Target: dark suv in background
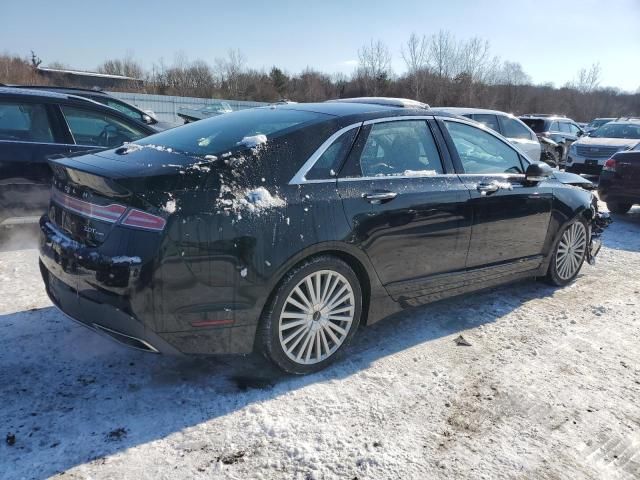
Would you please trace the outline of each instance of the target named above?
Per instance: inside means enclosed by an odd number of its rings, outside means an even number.
[[[115,109],[137,121],[141,122],[148,125],[156,131],[162,131],[180,125],[169,122],[158,121],[154,116],[144,111],[137,107],[115,97],[103,91],[99,90],[69,87],[43,86],[30,86],[12,85],[11,87],[15,88],[42,91],[43,90],[50,91],[87,98]]]
[[[538,114],[528,114],[518,118],[534,131],[538,137],[542,137],[555,142],[558,146],[556,147],[559,165],[564,165],[566,161],[569,149],[572,143],[582,136],[584,132],[574,120],[562,116]]]
[[[48,156],[91,150],[113,148],[127,142],[138,140],[155,132],[151,127],[116,110],[86,98],[47,91],[5,87],[0,87],[0,228],[19,223],[25,223],[25,217],[40,215],[46,209],[50,196],[51,171],[48,161]]]

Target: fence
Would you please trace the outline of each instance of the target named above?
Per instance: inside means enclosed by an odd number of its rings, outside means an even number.
[[[150,110],[154,112],[157,119],[162,121],[171,122],[184,123],[177,115],[177,111],[182,108],[199,108],[214,104],[221,101],[227,102],[233,110],[238,110],[266,105],[264,102],[238,101],[234,100],[212,99],[192,97],[186,97],[118,92],[107,92],[115,97],[132,104],[143,110]]]

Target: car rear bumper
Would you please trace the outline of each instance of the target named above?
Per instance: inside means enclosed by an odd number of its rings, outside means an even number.
[[[52,274],[40,260],[40,268],[47,294],[56,307],[72,320],[130,347],[152,353],[158,353],[179,354],[180,352],[138,320],[116,308],[88,298],[81,293]]]
[[[598,195],[602,201],[616,201],[626,203],[640,203],[640,186],[630,185],[625,184],[623,179],[617,177],[614,172],[603,172],[600,178],[598,189]]]
[[[225,312],[233,321],[231,326],[226,322],[209,321],[190,328],[157,328],[168,324],[174,326],[176,322],[168,323],[166,319],[175,317],[175,312],[167,312],[167,303],[162,294],[154,291],[153,261],[147,271],[144,255],[127,257],[105,255],[100,248],[91,248],[80,244],[67,236],[44,216],[40,219],[40,269],[47,293],[53,303],[70,318],[102,334],[106,334],[119,342],[144,351],[174,354],[213,354],[248,353],[252,351],[257,322],[237,326],[238,312]],[[173,291],[174,295],[188,293],[189,283],[183,291]],[[244,312],[245,317],[251,314],[253,310]]]

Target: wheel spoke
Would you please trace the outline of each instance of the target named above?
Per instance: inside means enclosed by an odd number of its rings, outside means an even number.
[[[284,302],[278,323],[280,344],[288,358],[298,364],[309,365],[323,361],[335,353],[341,346],[348,336],[353,324],[355,312],[354,290],[348,280],[341,274],[333,270],[318,270],[307,275],[291,290]]]
[[[305,325],[310,321],[307,319],[300,319],[302,320],[298,320],[284,324],[281,324],[280,329],[282,331],[299,326],[300,325]]]
[[[353,308],[353,306],[352,305],[349,305],[342,307],[330,310],[331,311],[328,311],[327,315],[332,315],[341,313],[350,312]]]

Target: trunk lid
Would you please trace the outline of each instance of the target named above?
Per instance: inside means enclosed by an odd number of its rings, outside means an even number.
[[[191,189],[202,181],[202,175],[194,175],[194,158],[168,152],[145,149],[123,154],[117,150],[62,158],[50,161],[53,174],[51,199],[48,214],[49,220],[73,239],[89,246],[97,246],[103,243],[112,228],[123,221],[132,211],[145,212],[158,226],[173,212],[172,200],[177,192]],[[153,220],[154,215],[162,220]]]

